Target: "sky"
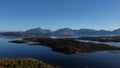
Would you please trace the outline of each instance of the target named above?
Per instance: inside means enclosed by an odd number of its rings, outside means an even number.
[[[66,27],[74,29],[78,29],[85,28],[101,30],[101,29],[110,30],[120,28],[120,0],[0,0],[0,31],[21,31],[33,28],[40,27],[44,29],[47,29],[56,30],[60,28],[66,28]]]

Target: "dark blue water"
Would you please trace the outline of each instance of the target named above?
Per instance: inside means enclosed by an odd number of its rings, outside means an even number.
[[[68,55],[61,53],[52,51],[52,49],[48,47],[42,46],[33,46],[26,44],[20,44],[10,43],[7,41],[12,40],[16,39],[14,38],[9,38],[1,37],[0,40],[0,56],[1,58],[5,57],[12,58],[33,58],[41,60],[47,63],[49,63],[53,65],[57,65],[62,67],[63,68],[120,68],[120,51],[105,51],[90,53],[84,53],[78,54]]]

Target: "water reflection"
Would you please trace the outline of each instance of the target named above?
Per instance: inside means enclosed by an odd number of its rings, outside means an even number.
[[[120,51],[119,50],[115,50],[113,51],[108,51],[109,53],[116,54],[120,54]]]

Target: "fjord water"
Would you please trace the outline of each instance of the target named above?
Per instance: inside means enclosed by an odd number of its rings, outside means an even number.
[[[7,42],[9,41],[17,39],[20,39],[18,38],[10,38],[0,37],[0,58],[6,58],[4,57],[9,58],[33,58],[41,60],[47,63],[49,63],[53,65],[57,65],[62,67],[63,68],[120,68],[120,51],[102,51],[90,53],[82,53],[78,54],[66,55],[66,54],[53,51],[51,48],[44,46],[40,45],[42,46],[34,46],[26,44],[18,44]]]

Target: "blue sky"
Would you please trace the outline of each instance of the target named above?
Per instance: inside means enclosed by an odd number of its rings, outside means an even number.
[[[111,30],[115,29],[120,28],[120,0],[0,0],[0,30],[3,31],[15,31],[19,30],[19,31],[28,29],[32,28],[39,27],[47,29],[56,30],[56,29],[68,27],[74,29],[86,28],[95,29],[102,29]]]

